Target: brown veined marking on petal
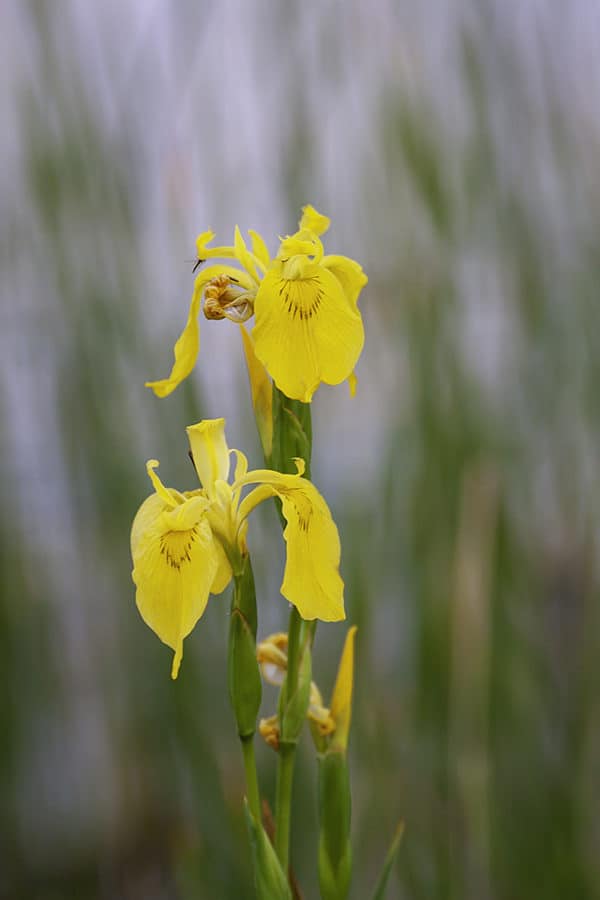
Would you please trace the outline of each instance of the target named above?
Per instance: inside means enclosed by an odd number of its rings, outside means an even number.
[[[196,525],[192,529],[181,531],[170,531],[161,536],[160,541],[160,553],[165,556],[166,562],[172,569],[180,570],[182,566],[191,562],[191,557],[190,552],[194,543],[198,536],[198,530]]]
[[[313,513],[313,507],[309,500],[299,491],[294,491],[293,489],[286,492],[293,505],[296,513],[298,528],[307,535],[309,529]]]
[[[314,277],[312,278],[293,280],[283,280],[279,289],[279,293],[285,308],[288,314],[294,321],[297,315],[303,321],[310,319],[317,314],[322,302],[323,292],[318,278]],[[293,294],[302,296],[302,288],[307,287],[312,284],[317,286],[311,301],[307,304]]]

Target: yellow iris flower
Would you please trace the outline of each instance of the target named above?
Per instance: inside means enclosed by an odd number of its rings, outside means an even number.
[[[176,679],[183,653],[183,642],[205,610],[210,593],[221,593],[239,569],[241,558],[246,552],[245,538],[249,513],[262,501],[275,496],[280,498],[287,525],[283,534],[288,548],[281,593],[298,611],[303,618],[335,622],[344,618],[343,583],[339,573],[340,543],[337,529],[325,500],[310,481],[302,477],[305,463],[297,459],[297,474],[283,474],[265,469],[249,471],[245,454],[227,447],[224,419],[203,421],[187,429],[194,463],[202,488],[182,493],[164,486],[156,472],[157,460],[147,462],[147,471],[155,490],[142,504],[134,519],[131,535],[131,550],[134,566],[132,576],[137,589],[136,601],[143,619],[175,653],[171,676]],[[237,457],[233,483],[228,481],[231,452]],[[250,485],[258,486],[242,497],[243,488]]]
[[[329,227],[330,220],[310,206],[304,207],[297,233],[281,240],[277,256],[272,260],[262,236],[250,230],[251,250],[236,226],[233,246],[208,247],[215,234],[209,231],[197,238],[198,259],[204,261],[216,258],[234,260],[239,266],[221,264],[207,266],[196,278],[187,323],[174,348],[175,360],[169,378],[147,383],[160,398],[169,395],[192,371],[199,351],[199,332],[198,317],[204,293],[204,312],[207,318],[227,318],[240,324],[255,315],[255,323],[252,332],[255,353],[281,391],[290,398],[309,403],[321,382],[336,385],[349,378],[352,392],[355,382],[353,371],[364,344],[364,329],[357,303],[360,292],[368,280],[358,262],[344,256],[326,255],[320,237]]]

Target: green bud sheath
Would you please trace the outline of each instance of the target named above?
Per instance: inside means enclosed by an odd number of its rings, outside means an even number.
[[[339,752],[330,752],[319,757],[319,777],[318,781],[319,793],[320,830],[319,843],[319,882],[323,900],[345,900],[348,894],[351,876],[352,860],[350,840],[351,814],[351,800],[349,776],[346,754]]]
[[[273,384],[272,412],[273,420],[273,438],[270,464],[273,469],[286,473],[295,473],[294,457],[300,457],[305,461],[306,467],[305,476],[310,479],[310,470],[312,442],[311,405],[287,397]]]
[[[245,811],[248,829],[251,843],[254,868],[256,893],[258,900],[293,900],[287,878],[283,871],[273,847],[261,824],[254,819],[246,803]]]
[[[307,715],[310,698],[310,692],[312,672],[311,633],[302,622],[301,629],[303,639],[299,653],[296,683],[290,682],[290,678],[293,677],[293,670],[288,666],[285,688],[281,693],[283,701],[280,711],[281,733],[281,742],[286,743],[296,743],[302,731]]]
[[[229,643],[228,675],[230,698],[236,720],[239,736],[243,738],[251,736],[255,731],[257,718],[262,696],[262,685],[256,655],[255,641],[247,621],[239,609],[234,608],[231,613]]]
[[[256,602],[253,575],[249,557],[245,556],[241,574],[235,576],[235,580],[230,622],[228,657],[228,679],[230,698],[236,720],[239,736],[244,739],[254,734],[257,718],[262,696],[262,685],[258,663],[256,657]]]

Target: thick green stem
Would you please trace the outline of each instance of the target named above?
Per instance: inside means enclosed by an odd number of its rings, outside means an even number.
[[[261,821],[260,800],[253,739],[261,700],[262,686],[256,655],[255,639],[257,622],[255,587],[250,559],[247,555],[242,558],[239,570],[235,573],[230,622],[228,664],[228,677],[230,698],[242,747],[249,808],[258,825]]]
[[[288,655],[286,685],[285,689],[287,694],[286,701],[295,688],[298,680],[298,675],[300,648],[300,639],[302,627],[302,620],[296,608],[292,606],[290,614],[288,633]]]
[[[249,736],[240,738],[243,753],[248,803],[250,811],[258,824],[261,822],[260,796],[258,782],[254,746],[254,740],[253,736]]]
[[[276,792],[276,817],[275,850],[283,870],[287,873],[289,866],[289,854],[292,792],[296,745],[295,743],[281,743],[279,751]]]

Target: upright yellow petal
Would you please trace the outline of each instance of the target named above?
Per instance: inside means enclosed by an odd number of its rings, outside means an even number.
[[[268,249],[264,240],[260,234],[254,230],[249,229],[249,234],[251,238],[253,254],[262,266],[265,271],[270,264],[270,255]]]
[[[208,420],[204,420],[186,429],[196,470],[201,483],[210,496],[214,497],[214,487],[216,479],[227,481],[230,467],[229,449],[225,437],[225,422],[223,418]]]
[[[352,626],[347,633],[341,658],[331,702],[331,715],[335,722],[335,733],[331,745],[344,751],[347,746],[351,719],[352,705],[354,658],[354,642],[357,626]]]
[[[318,212],[312,205],[308,204],[302,208],[302,216],[298,224],[299,230],[307,229],[318,235],[325,233],[330,228],[330,219],[326,216]]]
[[[153,493],[140,507],[133,523],[131,537],[131,549],[134,566],[132,576],[136,589],[136,602],[143,619],[162,641],[175,651],[171,676],[176,679],[183,654],[183,640],[191,631],[203,613],[218,569],[219,561],[212,533],[203,512],[207,502],[197,496],[172,509],[161,495]]]
[[[256,283],[259,280],[253,255],[248,250],[244,239],[238,226],[236,225],[234,233],[234,247],[236,257]]]
[[[263,364],[277,385],[288,397],[309,403],[320,383],[337,384],[350,377],[364,344],[364,330],[360,314],[349,303],[338,279],[327,269],[300,256],[293,259],[297,262],[295,271],[290,273],[291,260],[285,263],[277,259],[263,279],[255,299],[255,325],[252,334],[256,356]],[[296,277],[284,277],[284,272]]]

